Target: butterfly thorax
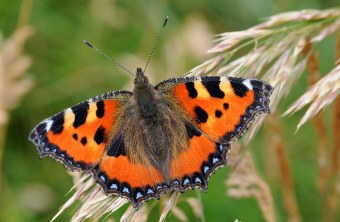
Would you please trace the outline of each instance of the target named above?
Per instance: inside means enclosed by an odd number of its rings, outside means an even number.
[[[188,139],[185,133],[185,123],[184,119],[179,117],[179,113],[174,102],[165,95],[158,91],[149,83],[142,70],[138,68],[136,73],[137,75],[134,82],[135,86],[133,91],[133,95],[128,103],[125,111],[123,128],[124,136],[124,142],[126,146],[126,151],[133,162],[145,164],[156,167],[165,179],[169,181],[170,175],[170,162],[179,152],[187,147],[188,143]]]

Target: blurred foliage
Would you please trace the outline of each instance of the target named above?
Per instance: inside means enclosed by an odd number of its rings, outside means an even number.
[[[0,31],[4,38],[10,37],[15,30],[26,21],[34,30],[34,35],[28,39],[24,53],[31,58],[32,64],[29,71],[35,78],[35,86],[24,98],[20,105],[13,110],[7,127],[0,188],[0,221],[49,221],[67,199],[65,195],[73,185],[72,179],[63,166],[50,159],[39,160],[34,146],[27,141],[28,132],[41,120],[69,106],[99,94],[116,89],[131,89],[132,77],[117,67],[81,42],[86,39],[132,71],[139,66],[144,66],[157,35],[164,17],[169,14],[170,20],[147,72],[154,84],[171,76],[180,76],[210,56],[203,53],[212,45],[213,35],[221,32],[241,30],[257,24],[260,19],[280,12],[312,8],[323,9],[340,5],[334,0],[259,0],[255,1],[197,0],[193,3],[188,1],[141,1],[123,0],[35,1],[19,1],[1,0],[0,5]],[[295,127],[302,114],[298,114],[282,122],[283,136],[289,151],[298,203],[303,221],[319,221],[321,215],[316,184],[317,173],[315,132],[308,122],[298,133],[294,135]],[[225,196],[226,190],[223,182],[230,171],[228,167],[218,171],[210,180],[208,194],[202,194],[206,221],[231,221],[238,219],[245,221],[262,221],[263,217],[254,199],[235,199]],[[282,206],[280,182],[277,177],[277,169],[267,169],[268,149],[262,149],[266,143],[265,136],[258,135],[253,141],[250,149],[254,156],[255,164],[270,185],[278,221],[286,221],[286,215]],[[321,71],[326,72],[335,63],[328,58],[334,58],[334,52],[330,48],[334,47],[335,38],[331,37],[317,46],[321,56],[320,61]],[[300,79],[300,88],[292,92],[280,108],[283,112],[307,86],[306,79]],[[180,203],[190,221],[198,220],[186,203]],[[57,221],[68,221],[72,213],[72,209],[60,216]],[[150,221],[157,220],[160,211],[155,209],[150,213]],[[183,196],[194,196],[196,191],[188,191]],[[170,215],[170,221],[177,221],[175,217]],[[114,218],[119,219],[119,212],[114,214]]]

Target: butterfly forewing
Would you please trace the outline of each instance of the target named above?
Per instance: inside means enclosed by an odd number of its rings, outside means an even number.
[[[206,76],[208,77],[189,77],[169,79],[159,84],[156,88],[174,96],[192,119],[196,126],[210,137],[217,141],[228,144],[235,138],[239,138],[246,129],[249,123],[252,122],[257,115],[263,113],[269,113],[269,97],[273,88],[267,83],[263,81],[254,79],[248,79],[229,77]]]
[[[49,156],[56,160],[61,162],[67,167],[72,170],[85,170],[92,169],[99,161],[110,141],[110,132],[115,126],[117,110],[123,102],[131,93],[125,92],[110,92],[83,102],[65,110],[51,117],[46,119],[37,125],[30,133],[29,138],[36,146],[41,158]]]

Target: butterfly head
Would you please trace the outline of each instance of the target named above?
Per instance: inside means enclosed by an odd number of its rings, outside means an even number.
[[[135,87],[141,89],[145,88],[149,85],[149,81],[147,77],[144,74],[143,70],[141,68],[137,68],[136,73],[136,77],[134,81]]]

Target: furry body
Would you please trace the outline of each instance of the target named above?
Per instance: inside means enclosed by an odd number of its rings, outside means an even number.
[[[141,69],[139,68],[136,73],[135,87],[133,91],[133,95],[128,102],[124,112],[122,123],[125,123],[121,127],[124,134],[124,141],[126,152],[133,162],[140,163],[150,166],[150,164],[158,169],[161,173],[165,181],[169,182],[170,178],[170,160],[174,158],[187,147],[189,138],[186,133],[185,123],[188,121],[186,115],[178,115],[185,112],[183,110],[179,110],[177,102],[166,95],[156,90],[148,81]]]

